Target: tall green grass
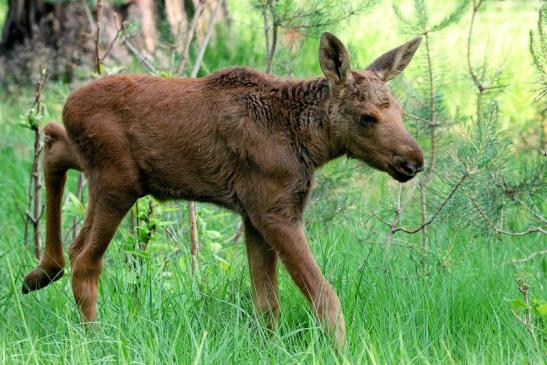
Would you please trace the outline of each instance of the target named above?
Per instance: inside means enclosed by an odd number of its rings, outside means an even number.
[[[154,244],[168,246],[167,252],[152,252],[137,273],[127,263],[127,252],[122,249],[123,238],[115,238],[107,255],[100,291],[98,328],[86,332],[80,326],[67,277],[39,292],[26,296],[20,294],[21,277],[35,262],[22,246],[20,235],[3,237],[0,301],[2,328],[0,335],[0,358],[3,363],[61,363],[74,364],[115,362],[228,364],[233,363],[414,363],[543,363],[545,347],[534,343],[527,331],[513,315],[508,300],[519,296],[510,259],[519,253],[534,249],[535,243],[531,240],[520,242],[517,250],[513,240],[471,236],[465,232],[447,232],[436,239],[436,252],[451,251],[444,265],[432,269],[428,277],[419,277],[407,249],[395,247],[387,272],[382,267],[384,249],[375,232],[380,227],[372,226],[364,230],[337,217],[329,226],[311,221],[308,231],[313,250],[326,276],[333,284],[341,298],[348,326],[348,349],[337,352],[324,337],[305,302],[282,269],[280,286],[282,309],[280,329],[270,337],[254,318],[243,245],[227,245],[218,252],[227,262],[221,266],[206,246],[202,258],[202,274],[195,280],[190,275],[187,245],[160,240]],[[532,293],[541,293],[540,281],[534,281]],[[3,216],[4,221],[14,221],[8,216]]]

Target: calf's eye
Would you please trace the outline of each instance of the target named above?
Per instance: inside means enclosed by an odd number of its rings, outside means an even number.
[[[376,123],[376,119],[372,116],[368,115],[361,115],[360,118],[360,122],[361,124],[366,126],[370,126]]]

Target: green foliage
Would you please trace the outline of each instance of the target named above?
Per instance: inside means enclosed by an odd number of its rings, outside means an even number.
[[[534,31],[530,31],[530,51],[532,55],[533,59],[533,63],[538,72],[543,76],[547,76],[547,37],[546,33],[547,21],[547,6],[544,5],[539,12],[537,28],[537,33],[534,33]]]
[[[507,160],[507,150],[509,143],[503,136],[498,124],[499,114],[499,109],[497,104],[494,100],[486,108],[483,112],[482,117],[477,120],[471,120],[472,124],[470,128],[471,132],[468,138],[464,139],[460,145],[457,152],[458,160],[461,164],[463,169],[472,172],[488,172],[499,171],[504,168]]]
[[[434,32],[442,30],[453,24],[457,23],[465,14],[469,4],[471,0],[461,0],[453,11],[451,12],[435,25],[431,26],[430,32]]]
[[[377,2],[377,0],[364,0],[350,1],[330,0],[322,1],[318,0],[306,1],[282,0],[253,0],[253,6],[257,11],[264,12],[266,8],[272,7],[274,20],[279,27],[289,30],[295,30],[304,34],[313,35],[317,35],[328,27],[336,26],[339,23],[356,15],[361,15],[370,10]]]
[[[542,8],[539,11],[538,17],[537,32],[530,31],[529,38],[530,52],[532,56],[533,64],[539,74],[541,86],[537,97],[539,101],[546,96],[547,92],[547,37],[546,33],[547,23],[547,5],[544,4]]]
[[[86,209],[85,205],[73,192],[69,191],[68,194],[68,198],[65,203],[63,207],[63,212],[73,217],[78,217],[79,219],[83,219],[85,215]]]
[[[474,204],[478,204],[482,212],[486,214],[494,221],[498,219],[501,211],[506,204],[505,196],[494,183],[507,172],[510,159],[510,141],[499,127],[499,109],[496,102],[492,101],[483,111],[483,116],[478,119],[468,119],[466,132],[462,134],[455,156],[449,156],[442,165],[443,169],[441,174],[444,181],[452,183],[465,174],[469,175],[465,183],[453,198],[444,214],[444,222],[458,222],[462,225],[474,225],[480,229],[489,229],[488,225],[476,210]],[[473,199],[473,204],[469,199]]]
[[[136,235],[137,241],[140,246],[145,248],[152,240],[160,224],[159,220],[154,212],[154,207],[155,205],[151,197],[143,198],[145,209],[139,209],[138,203],[136,206]]]
[[[20,115],[20,125],[26,128],[34,130],[38,128],[44,118],[44,116],[35,109],[37,108],[31,108],[26,115]]]
[[[4,22],[5,17],[7,13],[8,7],[7,1],[3,0],[4,1],[0,1],[0,24],[3,24]]]
[[[526,314],[529,310],[533,312],[540,317],[540,319],[544,321],[547,320],[547,302],[543,302],[539,300],[535,299],[531,303],[527,304],[523,299],[519,298],[508,301],[512,308],[516,311],[521,314]]]
[[[423,34],[440,31],[459,21],[466,11],[470,0],[459,0],[455,8],[435,24],[431,25],[430,12],[426,3],[426,0],[413,0],[413,15],[404,15],[401,6],[401,0],[397,0],[392,3],[394,13],[399,21],[401,30],[405,33],[410,34]]]

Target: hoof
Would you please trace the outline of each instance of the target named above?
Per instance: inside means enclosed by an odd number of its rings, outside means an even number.
[[[25,276],[22,288],[22,293],[25,294],[42,288],[59,279],[63,276],[64,272],[63,268],[58,268],[47,270],[38,267],[33,270]]]

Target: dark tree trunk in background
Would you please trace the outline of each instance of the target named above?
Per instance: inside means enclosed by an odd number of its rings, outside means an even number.
[[[93,49],[93,37],[92,24],[90,23],[91,15],[83,2],[52,2],[41,0],[9,0],[9,6],[2,34],[2,40],[0,44],[0,57],[3,64],[0,73],[4,72],[17,80],[27,79],[37,73],[39,65],[48,68],[52,77],[67,80],[71,79],[76,65],[91,57]]]
[[[34,83],[39,77],[40,66],[48,68],[50,78],[69,82],[73,80],[76,67],[83,64],[91,66],[89,70],[94,70],[95,58],[95,8],[90,9],[86,0],[63,1],[59,0],[8,0],[8,11],[2,31],[0,42],[0,81],[8,81],[7,85],[15,85],[19,82]],[[158,51],[158,43],[165,49],[165,40],[158,31],[158,17],[165,17],[173,37],[174,49],[180,52],[187,41],[190,22],[199,4],[205,4],[205,9],[197,24],[194,39],[201,45],[217,0],[165,0],[161,1],[147,0],[125,0],[105,3],[103,9],[103,23],[101,27],[101,49],[109,48],[109,56],[105,64],[127,65],[129,55],[122,43],[109,44],[116,36],[119,26],[116,22],[131,21],[137,22],[139,26],[130,36],[133,44],[148,58],[156,58],[156,62],[170,63],[171,56]],[[230,23],[228,9],[224,1],[218,21]]]
[[[4,24],[0,46],[0,76],[10,76],[15,79],[28,78],[37,73],[40,64],[50,69],[50,75],[55,78],[60,78],[71,81],[75,66],[82,62],[90,62],[93,52],[93,27],[92,16],[85,2],[50,2],[43,0],[9,0],[7,17]]]

